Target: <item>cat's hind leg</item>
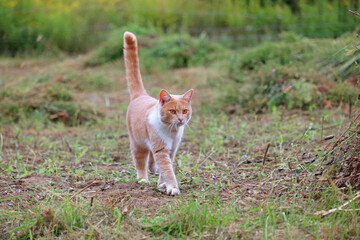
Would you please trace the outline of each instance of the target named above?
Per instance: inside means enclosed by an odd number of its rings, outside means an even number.
[[[141,179],[139,180],[140,184],[142,182],[149,183],[147,172],[147,162],[149,155],[149,150],[145,149],[141,149],[137,148],[138,149],[132,149],[132,152],[136,169],[137,173],[137,179]]]

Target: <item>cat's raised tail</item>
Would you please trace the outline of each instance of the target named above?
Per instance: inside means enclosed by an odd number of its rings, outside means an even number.
[[[129,32],[124,32],[124,58],[125,62],[126,74],[127,83],[130,94],[130,99],[132,100],[138,97],[143,95],[147,95],[146,91],[143,85],[139,65],[138,52],[137,41],[136,37],[133,33]]]

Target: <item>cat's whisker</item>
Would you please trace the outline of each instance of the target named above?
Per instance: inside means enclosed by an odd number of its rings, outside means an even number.
[[[170,127],[170,131],[172,131],[173,125],[173,123],[171,123],[169,127]]]

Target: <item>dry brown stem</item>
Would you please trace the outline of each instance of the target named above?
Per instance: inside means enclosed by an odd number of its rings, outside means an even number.
[[[324,217],[334,212],[339,211],[359,211],[360,209],[342,209],[351,203],[352,202],[359,198],[360,198],[360,192],[357,192],[357,193],[353,198],[342,205],[336,208],[331,209],[327,211],[324,210],[316,212],[315,215],[322,215],[320,216]]]

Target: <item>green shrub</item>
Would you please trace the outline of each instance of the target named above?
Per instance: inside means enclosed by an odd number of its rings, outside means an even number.
[[[259,45],[244,52],[244,54],[238,59],[237,66],[242,69],[252,70],[257,68],[258,66],[265,65],[270,61],[274,64],[279,65],[283,65],[293,63],[303,63],[313,57],[313,52],[315,47],[318,46],[313,45],[311,41],[304,39],[299,41],[295,41],[285,42],[267,42]],[[285,39],[288,41],[291,39]]]
[[[292,109],[296,108],[307,109],[314,107],[333,107],[350,101],[355,102],[358,91],[354,85],[353,79],[357,73],[356,64],[359,54],[355,50],[353,55],[347,54],[349,50],[343,48],[351,39],[346,36],[338,40],[310,40],[290,33],[282,34],[280,41],[264,43],[247,50],[235,52],[232,57],[222,64],[219,68],[222,74],[218,82],[218,90],[214,102],[210,105],[214,109],[228,110],[230,105],[233,112],[234,107],[242,112],[264,112],[269,111],[275,106],[281,106],[285,109]]]
[[[147,68],[153,68],[153,67],[162,69],[175,68],[182,68],[202,65],[206,65],[217,59],[220,56],[227,50],[220,45],[209,40],[205,35],[201,35],[198,37],[192,37],[187,34],[170,34],[157,39],[153,39],[150,46],[142,51],[142,64]]]

